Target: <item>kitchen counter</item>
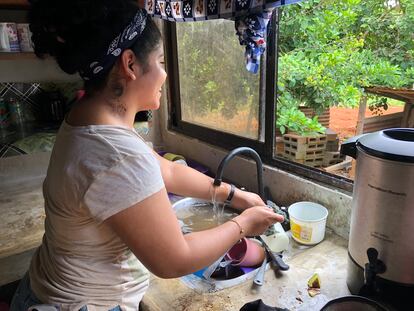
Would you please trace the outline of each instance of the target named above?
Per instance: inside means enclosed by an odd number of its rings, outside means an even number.
[[[0,210],[1,214],[0,229],[0,286],[19,279],[23,276],[27,269],[32,255],[36,247],[40,245],[44,230],[44,221],[45,217],[44,208],[44,202],[41,189],[43,178],[37,178],[20,183],[1,187],[0,194]]]
[[[39,179],[21,184],[17,187],[5,188],[0,189],[0,208],[2,216],[2,220],[0,226],[0,259],[6,257],[17,254],[40,245],[41,240],[44,231],[44,227],[43,223],[45,218],[44,207],[44,201],[41,189],[43,179]]]
[[[319,310],[329,299],[350,294],[346,284],[347,241],[328,230],[324,241],[314,247],[302,246],[291,239],[290,247],[284,256],[285,261],[290,265],[290,270],[283,272],[275,272],[272,268],[266,271],[264,284],[260,287],[253,286],[253,280],[248,280],[239,285],[210,293],[197,291],[190,288],[180,279],[161,279],[154,276],[152,277],[149,289],[142,302],[144,311],[175,310],[195,311],[204,310],[230,311],[239,310],[244,304],[261,298],[264,303],[270,306],[287,308],[291,310]],[[307,281],[314,273],[318,273],[321,280],[321,294],[311,298],[307,291]]]
[[[311,247],[299,245],[291,239],[289,250],[284,255],[284,259],[290,266],[290,271],[276,273],[272,268],[267,270],[264,284],[261,288],[253,287],[253,279],[248,280],[236,286],[217,291],[201,293],[187,286],[182,279],[162,279],[152,276],[150,287],[143,300],[143,311],[164,310],[184,310],[188,311],[197,310],[212,310],[229,311],[238,310],[246,303],[261,298],[267,305],[287,308],[291,310],[317,310],[327,301],[335,297],[349,294],[345,281],[346,275],[347,241],[328,230],[325,240],[316,246]],[[2,215],[0,223],[0,286],[19,279],[23,276],[29,265],[30,259],[36,247],[40,245],[44,230],[44,204],[41,188],[43,177],[39,177],[14,184],[0,187],[0,210]],[[322,285],[321,294],[311,299],[307,292],[307,281],[315,272],[320,275]]]

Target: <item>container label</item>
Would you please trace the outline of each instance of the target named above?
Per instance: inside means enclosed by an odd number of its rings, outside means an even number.
[[[312,237],[312,229],[311,227],[301,226],[293,222],[291,222],[291,231],[293,236],[299,240],[306,242],[310,242]]]

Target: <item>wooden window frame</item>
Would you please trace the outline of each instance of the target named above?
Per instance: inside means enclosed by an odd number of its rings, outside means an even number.
[[[352,192],[353,186],[353,181],[349,179],[300,164],[293,162],[274,156],[277,93],[275,86],[277,82],[278,49],[277,45],[279,28],[279,10],[276,9],[273,14],[268,26],[268,32],[266,52],[261,61],[259,100],[261,104],[259,111],[259,139],[255,140],[197,125],[182,120],[181,115],[180,86],[178,62],[178,55],[176,29],[176,24],[171,22],[164,21],[166,60],[166,66],[168,74],[168,91],[169,117],[168,126],[170,130],[192,137],[196,138],[207,143],[229,150],[242,146],[250,147],[256,150],[260,155],[264,163],[280,169],[306,178],[347,192]]]

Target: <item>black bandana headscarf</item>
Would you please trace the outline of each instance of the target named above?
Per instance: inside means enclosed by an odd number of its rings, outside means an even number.
[[[121,53],[132,46],[140,36],[145,28],[146,24],[147,16],[145,9],[139,9],[133,19],[126,27],[110,44],[106,52],[93,60],[85,69],[78,71],[83,80],[88,81],[93,79],[107,72],[110,70]]]

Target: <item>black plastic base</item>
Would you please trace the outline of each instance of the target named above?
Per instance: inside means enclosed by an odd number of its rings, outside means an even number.
[[[375,289],[367,295],[367,289],[364,285],[364,269],[355,262],[350,254],[348,252],[347,282],[348,287],[352,294],[366,297],[379,302],[385,306],[391,311],[410,310],[414,310],[414,284],[407,286],[408,285],[387,280],[382,278],[377,275],[375,281]]]

